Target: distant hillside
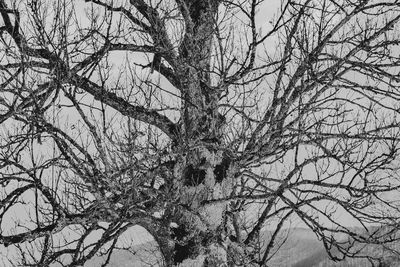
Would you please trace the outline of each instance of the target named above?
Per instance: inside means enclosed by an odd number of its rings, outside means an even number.
[[[161,256],[155,243],[153,242],[148,242],[142,245],[134,246],[129,252],[124,250],[116,250],[112,255],[109,263],[106,267],[154,267],[161,266],[160,262]],[[96,257],[85,263],[84,267],[97,267],[101,266],[104,262],[104,257]]]
[[[161,255],[155,243],[156,242],[145,242],[145,243],[131,247],[130,251],[118,249],[114,250],[111,256],[107,267],[156,267],[160,266]],[[103,266],[106,260],[106,256],[95,256],[84,264],[84,267],[98,267]],[[59,267],[66,266],[59,263],[54,263],[49,266],[52,267]],[[66,262],[68,262],[65,258]]]
[[[288,235],[285,243],[279,249],[273,257],[268,263],[268,266],[275,267],[290,266],[294,266],[298,262],[307,259],[312,256],[315,251],[320,251],[322,247],[315,234],[310,230],[303,228],[293,228],[288,230],[289,232],[284,234],[280,238],[282,239],[286,237],[286,234]],[[270,237],[268,232],[264,232],[264,239],[268,241]],[[325,251],[325,253],[321,259],[325,258],[327,256]]]
[[[322,244],[311,230],[303,228],[291,228],[288,233],[286,243],[277,251],[272,259],[268,262],[268,266],[273,267],[366,267],[371,265],[366,259],[349,259],[337,263],[330,260]],[[149,242],[136,246],[129,252],[120,250],[113,253],[110,260],[109,267],[138,267],[161,266],[159,261],[161,257],[154,242]],[[392,255],[375,245],[371,245],[364,248],[364,253],[385,258],[385,264],[381,267],[396,267],[400,266],[400,257],[396,257]],[[85,264],[84,267],[99,267],[104,261],[104,257],[96,257]],[[262,234],[262,238],[268,241],[271,234],[267,231]],[[286,235],[281,237],[283,239]]]
[[[321,246],[313,232],[307,229],[299,228],[290,229],[288,241],[285,243],[274,256],[272,260],[268,262],[268,266],[275,267],[291,266],[300,260],[307,259],[315,251],[320,251]],[[118,251],[114,252],[110,260],[109,267],[129,267],[133,266],[137,267],[162,266],[156,261],[161,257],[159,252],[156,252],[156,244],[148,241],[146,244],[134,247],[133,250],[136,253],[130,253],[126,251]],[[104,261],[104,257],[96,257],[85,264],[84,267],[99,267]],[[270,233],[264,232],[261,237],[267,241],[270,237]]]
[[[309,265],[312,259],[317,255],[312,255],[312,256],[297,264],[292,267],[304,267],[308,266],[319,267],[360,267],[371,266],[371,263],[367,259],[363,258],[352,258],[346,259],[340,262],[333,262],[327,257],[324,258],[320,257],[318,262],[311,265]],[[400,267],[400,257],[388,251],[384,251],[381,246],[375,245],[368,245],[363,251],[360,255],[368,255],[373,256],[382,260],[382,265],[378,265],[381,267]],[[319,255],[323,254],[320,250]]]
[[[305,258],[301,259],[293,264],[284,266],[297,267],[362,267],[371,266],[371,263],[367,259],[363,258],[349,258],[339,262],[335,262],[329,259],[329,257],[322,244],[318,242],[318,249],[313,249],[311,255]],[[384,264],[379,267],[400,267],[400,259],[399,255],[396,255],[388,249],[383,249],[382,246],[376,245],[359,245],[356,249],[363,249],[359,256],[366,255],[373,256],[382,260]],[[313,231],[308,230],[311,235]],[[394,246],[398,245],[396,243]]]

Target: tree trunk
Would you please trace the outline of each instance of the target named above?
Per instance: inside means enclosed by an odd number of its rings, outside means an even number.
[[[175,180],[174,188],[181,207],[184,207],[177,214],[178,222],[177,220],[178,227],[173,230],[173,236],[176,241],[174,255],[174,264],[182,263],[191,264],[189,259],[194,259],[199,262],[202,261],[204,266],[225,266],[227,263],[227,253],[226,249],[228,245],[226,241],[228,234],[226,228],[228,203],[223,201],[212,204],[206,203],[212,200],[223,199],[231,194],[233,181],[231,173],[234,167],[229,166],[229,161],[224,152],[216,150],[212,147],[204,144],[188,152],[186,157],[182,157],[181,161],[177,163],[175,170],[175,177],[180,178]]]
[[[185,18],[186,26],[186,34],[180,48],[180,67],[179,71],[183,97],[182,124],[183,139],[176,149],[176,154],[180,155],[175,165],[174,172],[173,192],[180,205],[180,210],[175,212],[177,227],[172,230],[172,236],[175,242],[174,253],[174,264],[184,266],[226,266],[228,262],[226,236],[226,214],[228,202],[223,201],[212,204],[206,203],[213,200],[222,199],[231,194],[233,181],[232,175],[234,168],[230,164],[231,160],[227,152],[220,149],[221,139],[221,132],[224,124],[224,120],[218,111],[218,103],[220,92],[212,87],[210,76],[210,65],[212,40],[214,33],[214,20],[218,10],[219,1],[208,1],[190,0],[188,5],[190,17]]]

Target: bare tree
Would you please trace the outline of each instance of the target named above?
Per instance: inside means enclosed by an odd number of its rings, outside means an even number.
[[[261,11],[270,8],[270,1],[254,0],[129,0],[57,0],[0,0],[0,108],[1,134],[0,145],[1,219],[0,244],[19,249],[22,266],[82,265],[96,255],[105,255],[103,265],[107,265],[114,250],[130,249],[117,241],[133,226],[141,226],[155,239],[160,256],[161,265],[236,266],[266,266],[284,240],[281,234],[290,221],[300,220],[318,236],[332,259],[340,260],[346,257],[365,257],[376,263],[379,259],[371,254],[360,254],[363,245],[378,244],[392,250],[399,224],[399,129],[400,2],[377,0],[283,0],[275,17],[265,17]],[[347,227],[343,220],[345,216],[357,227]],[[268,228],[269,238],[261,238]]]

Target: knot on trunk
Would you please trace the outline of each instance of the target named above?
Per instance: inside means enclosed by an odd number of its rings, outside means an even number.
[[[214,168],[215,182],[217,183],[221,183],[227,176],[227,172],[230,166],[231,161],[232,160],[227,157],[223,157],[223,158],[220,164],[217,164]]]
[[[231,159],[224,153],[211,151],[207,149],[202,149],[202,151],[199,151],[197,155],[193,155],[189,162],[183,170],[182,175],[183,184],[186,186],[197,186],[204,183],[207,187],[213,187],[215,183],[221,183],[227,177],[229,168],[231,164]]]
[[[215,241],[215,235],[210,232],[204,232],[193,229],[189,229],[188,226],[191,222],[183,222],[177,227],[171,228],[171,237],[174,239],[175,243],[173,259],[175,264],[179,264],[188,259],[193,259],[200,255],[200,254],[204,252],[200,248],[209,246],[211,243]]]
[[[182,262],[193,255],[195,251],[195,243],[193,239],[191,239],[187,240],[188,236],[189,236],[189,232],[184,225],[179,225],[178,227],[174,228],[171,229],[171,236],[175,241],[175,245],[173,259],[175,264],[178,264]]]
[[[184,185],[187,186],[196,186],[201,184],[205,180],[206,172],[205,170],[198,167],[195,167],[191,164],[190,164],[184,169],[183,173],[183,177]]]

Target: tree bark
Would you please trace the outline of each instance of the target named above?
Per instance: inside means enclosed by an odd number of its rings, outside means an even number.
[[[189,16],[185,17],[186,33],[179,50],[179,78],[182,87],[183,105],[182,113],[183,123],[182,127],[183,137],[176,149],[180,157],[175,165],[174,174],[175,178],[173,187],[174,194],[183,208],[175,215],[179,218],[175,236],[176,241],[174,252],[174,264],[185,266],[193,264],[197,266],[227,266],[227,253],[225,241],[225,229],[227,203],[222,201],[217,204],[205,204],[211,200],[222,199],[230,195],[232,190],[232,176],[228,174],[234,169],[229,165],[230,161],[228,154],[219,148],[224,121],[218,111],[218,103],[220,92],[212,87],[210,76],[210,65],[212,45],[212,40],[214,36],[215,18],[218,11],[219,1],[207,0],[209,1],[189,0],[187,4]]]

